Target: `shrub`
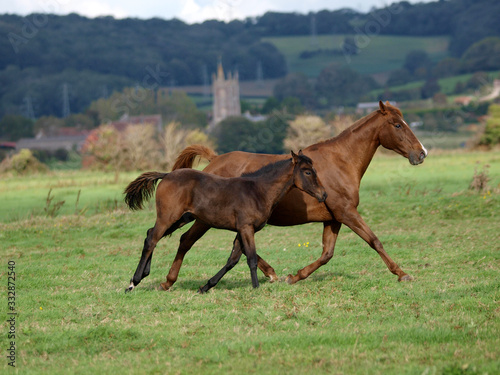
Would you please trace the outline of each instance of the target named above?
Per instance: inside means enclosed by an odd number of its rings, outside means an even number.
[[[21,175],[24,175],[32,173],[46,172],[48,171],[48,167],[35,158],[30,150],[26,149],[22,149],[19,153],[16,154],[11,157],[7,157],[0,165],[0,173],[9,172]]]

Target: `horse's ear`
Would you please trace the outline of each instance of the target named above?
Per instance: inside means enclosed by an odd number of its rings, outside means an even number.
[[[303,150],[299,150],[298,156],[299,155],[300,156],[304,155],[302,151]]]
[[[298,162],[298,158],[297,154],[294,153],[292,149],[291,151],[292,159],[294,165]],[[299,155],[301,152],[302,151],[299,151]]]
[[[388,112],[387,111],[386,107],[382,101],[379,101],[379,107],[382,114],[384,115]]]

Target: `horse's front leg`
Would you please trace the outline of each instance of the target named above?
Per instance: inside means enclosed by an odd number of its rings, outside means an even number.
[[[392,273],[398,276],[398,281],[409,281],[413,280],[413,277],[404,272],[390,257],[385,250],[381,242],[368,226],[358,212],[356,208],[352,208],[352,209],[345,211],[342,216],[342,222],[357,234],[371,246],[379,255]]]
[[[335,245],[338,234],[341,227],[341,223],[337,221],[333,220],[333,221],[324,222],[324,227],[322,241],[323,250],[320,258],[309,265],[305,267],[298,271],[296,275],[288,275],[286,280],[289,284],[293,284],[308,277],[315,271],[320,267],[326,264],[333,257]]]

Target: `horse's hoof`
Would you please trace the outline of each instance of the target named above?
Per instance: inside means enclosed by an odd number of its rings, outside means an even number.
[[[199,294],[205,294],[206,292],[203,287],[200,287],[197,292]]]
[[[415,279],[410,275],[407,274],[398,279],[399,282],[404,281],[412,281]]]
[[[269,281],[270,283],[274,283],[274,282],[278,281],[278,279],[277,275],[271,275]]]
[[[295,283],[294,278],[294,276],[290,274],[289,274],[286,279],[285,281],[289,284],[291,285]]]
[[[167,283],[160,283],[160,288],[159,286],[158,290],[167,291],[169,290],[169,286],[168,288]]]

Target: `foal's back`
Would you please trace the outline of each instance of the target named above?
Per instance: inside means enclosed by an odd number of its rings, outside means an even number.
[[[217,228],[237,231],[243,221],[247,224],[259,226],[267,220],[267,209],[265,193],[256,179],[238,177],[230,178],[222,177],[191,169],[181,169],[169,173],[158,185],[156,195],[157,212],[158,218],[164,215],[181,215],[187,212],[191,213],[197,218]]]

